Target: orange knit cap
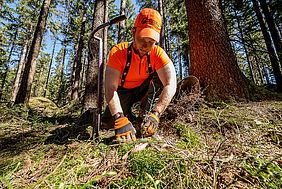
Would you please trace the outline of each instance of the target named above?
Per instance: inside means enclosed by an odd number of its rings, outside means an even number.
[[[135,22],[134,23],[134,27],[136,27],[136,34],[141,37],[148,37],[153,39],[158,42],[159,42],[160,37],[160,33],[162,24],[161,16],[158,11],[155,10],[151,8],[143,8],[136,18]]]

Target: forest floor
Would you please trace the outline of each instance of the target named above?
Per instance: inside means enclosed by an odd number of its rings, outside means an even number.
[[[35,113],[26,107],[20,106],[8,108],[6,104],[0,105],[0,188],[156,188],[282,188],[282,100],[278,100],[242,103],[208,103],[198,99],[192,103],[187,103],[187,99],[182,99],[169,108],[162,117],[159,132],[159,137],[155,138],[139,139],[134,143],[119,145],[112,141],[114,135],[113,131],[103,131],[100,138],[94,141],[89,139],[91,134],[91,126],[77,126],[77,113],[60,109],[60,114],[56,108],[47,112],[41,109],[41,113]]]

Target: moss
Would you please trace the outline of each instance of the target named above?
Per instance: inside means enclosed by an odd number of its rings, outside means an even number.
[[[118,156],[121,158],[129,151],[134,147],[134,143],[130,143],[128,144],[124,144],[119,146],[118,149]]]
[[[180,123],[175,126],[178,134],[180,137],[180,139],[178,143],[178,147],[184,149],[190,149],[197,148],[200,144],[200,136],[192,130],[189,126],[185,124]]]
[[[155,151],[151,149],[146,149],[144,150],[130,155],[128,161],[128,168],[132,175],[128,177],[128,178],[117,183],[112,183],[112,188],[118,188],[122,186],[128,188],[147,188],[151,187],[156,188],[161,188],[166,185],[171,186],[171,188],[177,187],[173,185],[178,182],[174,182],[177,178],[177,173],[185,173],[186,169],[186,164],[181,159],[181,158],[173,154],[167,152],[163,152]]]
[[[46,98],[42,97],[34,97],[29,100],[28,106],[32,114],[37,115],[39,115],[49,117],[53,117],[59,109],[58,108],[56,104],[50,100]]]
[[[249,176],[258,182],[262,188],[266,188],[277,189],[282,188],[282,168],[278,166],[275,162],[259,158],[249,158],[243,162],[243,169],[247,172]]]

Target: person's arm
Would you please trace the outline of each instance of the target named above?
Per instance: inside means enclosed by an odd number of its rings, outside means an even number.
[[[176,74],[174,66],[172,62],[170,62],[162,68],[156,71],[164,87],[161,93],[158,101],[153,109],[153,111],[155,111],[161,114],[162,113],[163,113],[171,101],[176,91],[177,83]]]
[[[113,116],[117,113],[123,113],[117,91],[120,77],[120,72],[117,70],[108,66],[106,67],[105,78],[105,95],[107,104],[112,115]],[[135,141],[136,139],[136,131],[132,124],[128,119],[128,118],[123,115],[121,117],[115,118],[114,123],[114,127],[115,131],[116,139],[119,143],[125,143],[129,141]]]
[[[105,76],[105,93],[106,101],[108,105],[110,111],[112,115],[114,115],[118,112],[123,112],[122,108],[121,107],[119,98],[117,93],[118,85],[120,77],[120,72],[117,70],[108,66],[106,67]]]
[[[142,124],[142,132],[141,130],[142,135],[146,137],[154,135],[156,130],[158,127],[160,120],[159,118],[161,113],[163,113],[167,106],[168,106],[176,91],[176,74],[175,69],[172,62],[170,62],[162,68],[156,71],[164,87],[159,97],[159,99],[152,111],[147,118],[144,119],[144,124]],[[154,113],[157,112],[158,114]]]

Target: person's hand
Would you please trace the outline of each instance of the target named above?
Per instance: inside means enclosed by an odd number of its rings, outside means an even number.
[[[148,117],[146,119],[141,129],[143,130],[141,132],[144,137],[148,137],[154,135],[154,134],[156,131],[158,127],[160,121],[158,116],[156,114],[152,113],[150,113]]]
[[[132,124],[128,119],[127,117],[121,117],[117,119],[116,118],[114,127],[115,131],[116,139],[119,143],[126,143],[131,141],[135,141],[136,139],[136,135],[135,137],[136,131]]]

